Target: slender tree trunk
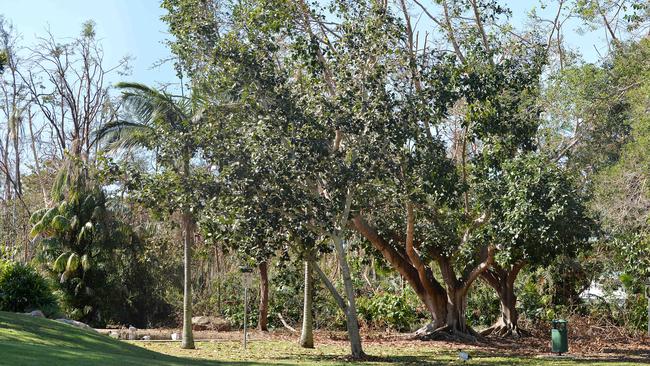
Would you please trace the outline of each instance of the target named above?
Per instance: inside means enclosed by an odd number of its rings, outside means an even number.
[[[312,268],[311,260],[305,260],[304,265],[304,295],[302,327],[301,331],[300,342],[301,347],[306,348],[314,348],[313,333],[313,291]]]
[[[362,348],[357,315],[354,289],[349,267],[347,263],[343,241],[340,237],[336,236],[334,238],[335,246],[343,280],[347,302],[345,311],[347,328],[351,348],[352,358],[361,358],[365,355]]]
[[[260,331],[268,331],[268,317],[269,295],[268,267],[268,265],[266,261],[263,262],[259,263],[258,267],[260,272],[260,293],[259,316],[259,321],[258,326]]]
[[[15,122],[14,128],[15,130],[13,139],[15,158],[15,165],[14,169],[15,175],[14,179],[15,185],[16,196],[22,196],[22,183],[20,167],[21,162],[20,149],[20,129],[21,125],[19,124],[21,120],[18,116]]]
[[[192,328],[192,299],[191,276],[191,265],[193,241],[193,224],[191,214],[188,210],[184,210],[182,216],[184,239],[184,283],[183,314],[183,326],[182,349],[195,349]]]
[[[36,148],[35,138],[33,130],[33,116],[29,108],[27,112],[28,116],[28,124],[30,136],[30,143],[34,161],[35,172],[38,178],[39,186],[40,186],[44,204],[47,206],[48,204],[48,196],[47,191],[40,168],[39,157],[37,153]]]
[[[9,205],[11,197],[12,187],[10,174],[11,174],[9,158],[10,138],[10,133],[8,130],[5,139],[5,143],[3,147],[0,143],[0,150],[4,150],[3,153],[2,162],[5,168],[4,170],[5,176],[4,193],[2,206],[3,210],[2,214],[5,227],[2,231],[4,238],[2,238],[5,243],[5,253],[11,253],[11,259],[14,260],[14,252],[12,246],[16,245],[11,235],[11,230],[9,227],[11,226],[9,214]]]
[[[21,165],[20,146],[21,117],[15,117],[16,121],[14,123],[14,142],[15,165],[14,170],[15,178],[14,176],[15,188],[15,197],[22,200],[23,193],[22,190],[22,183],[20,165]],[[23,263],[27,263],[29,254],[29,240],[23,236],[21,236],[19,226],[23,225],[18,223],[19,220],[16,200],[15,199],[13,208],[14,226],[16,231],[15,238],[16,245],[21,241],[23,242]]]
[[[189,208],[183,208],[182,215],[182,224],[184,243],[184,279],[183,320],[183,335],[181,348],[186,349],[195,349],[192,327],[192,290],[191,285],[192,283],[191,270],[195,223]],[[185,151],[182,158],[183,167],[183,175],[186,180],[190,177],[190,155],[188,151]]]

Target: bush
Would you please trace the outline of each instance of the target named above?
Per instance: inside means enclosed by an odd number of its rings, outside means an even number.
[[[51,315],[58,312],[56,301],[46,280],[38,273],[32,267],[15,262],[5,262],[0,264],[0,310],[15,312],[24,312],[39,309],[47,315]]]
[[[532,322],[537,322],[546,318],[546,308],[551,299],[550,295],[543,295],[539,293],[534,277],[528,273],[524,273],[515,291],[516,291],[518,299],[518,308],[520,316]]]
[[[469,292],[468,296],[466,312],[466,318],[469,324],[473,326],[484,326],[486,327],[494,324],[500,315],[500,304],[498,296],[494,290],[482,281],[476,281],[472,286]]]
[[[416,307],[408,301],[406,293],[401,295],[389,293],[383,293],[368,297],[358,297],[357,304],[359,316],[367,323],[379,327],[384,327],[399,331],[409,331],[418,318]]]

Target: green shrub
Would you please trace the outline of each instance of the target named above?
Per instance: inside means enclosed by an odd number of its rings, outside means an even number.
[[[469,324],[476,326],[489,326],[496,322],[496,321],[500,315],[500,304],[498,296],[494,290],[482,281],[476,281],[469,290],[466,312],[466,318]]]
[[[547,295],[541,295],[538,290],[536,283],[534,281],[534,277],[528,274],[525,274],[516,289],[518,300],[518,308],[520,315],[529,320],[535,322],[546,318],[546,314],[545,310],[546,304],[550,303],[551,296]]]
[[[376,327],[384,327],[399,331],[409,331],[416,322],[418,318],[415,306],[409,302],[406,293],[401,295],[389,293],[382,293],[367,297],[359,297],[357,300],[357,306],[359,315],[366,323],[371,324]]]
[[[32,267],[15,262],[5,262],[0,264],[0,310],[15,312],[24,312],[39,309],[48,315],[58,312],[56,301],[46,280],[38,273]]]

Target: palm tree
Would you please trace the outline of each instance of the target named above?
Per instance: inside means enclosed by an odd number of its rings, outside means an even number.
[[[195,98],[177,97],[138,83],[120,83],[116,86],[122,90],[122,98],[126,118],[115,120],[105,125],[98,133],[98,137],[106,142],[107,148],[114,151],[141,148],[155,151],[161,165],[173,169],[180,177],[182,181],[187,181],[191,174],[190,163],[197,150],[191,136],[195,126],[202,122],[204,109],[201,102]],[[182,349],[194,349],[192,326],[191,260],[196,222],[191,210],[186,204],[180,210],[184,249],[184,284]]]

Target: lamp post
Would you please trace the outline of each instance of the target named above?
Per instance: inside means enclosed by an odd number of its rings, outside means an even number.
[[[240,270],[243,276],[244,288],[244,312],[243,329],[244,333],[243,338],[243,346],[245,350],[247,347],[247,320],[248,298],[248,288],[251,282],[252,269],[247,266],[240,266]]]

